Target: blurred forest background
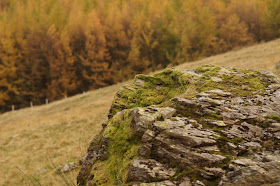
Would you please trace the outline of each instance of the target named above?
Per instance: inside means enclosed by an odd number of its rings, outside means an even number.
[[[51,101],[62,98],[66,95],[70,96],[86,91],[99,88],[129,79],[138,73],[147,73],[159,69],[223,52],[242,46],[251,45],[258,42],[271,40],[280,36],[280,0],[275,0],[0,0],[0,112],[11,110],[12,103],[18,108],[28,107],[31,100],[34,104],[44,104],[46,97]]]

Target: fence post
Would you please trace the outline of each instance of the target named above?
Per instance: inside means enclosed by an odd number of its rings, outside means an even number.
[[[48,105],[48,99],[46,99],[46,105]]]
[[[65,98],[67,98],[67,95],[65,95]]]
[[[30,105],[31,109],[33,106],[33,102],[31,100]]]
[[[12,105],[12,111],[16,110],[15,109],[14,105]]]

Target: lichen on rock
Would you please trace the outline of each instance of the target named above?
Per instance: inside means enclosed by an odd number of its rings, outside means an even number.
[[[103,125],[103,130],[92,140],[77,179],[78,185],[237,185],[242,185],[280,184],[280,79],[271,73],[263,71],[245,70],[209,65],[205,65],[196,69],[190,70],[167,69],[153,75],[137,75],[132,84],[120,88],[115,97],[108,115],[108,120]]]

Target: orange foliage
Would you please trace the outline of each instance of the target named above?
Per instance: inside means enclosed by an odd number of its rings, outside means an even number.
[[[178,64],[199,58],[230,50],[236,47],[245,46],[259,41],[272,39],[280,36],[280,4],[278,0],[157,0],[150,1],[144,0],[25,0],[1,0],[0,7],[0,111],[8,110],[11,104],[15,104],[21,107],[27,106],[31,100],[36,104],[43,103],[45,99],[56,100],[68,95],[72,95],[112,84],[132,77],[137,73],[145,73],[172,65]]]

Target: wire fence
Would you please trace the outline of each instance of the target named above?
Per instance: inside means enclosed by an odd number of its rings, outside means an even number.
[[[20,108],[16,109],[15,105],[11,105],[11,111],[19,110],[23,108]],[[45,101],[45,105],[48,105],[50,103],[49,99],[46,98]],[[32,107],[35,106],[35,105],[31,100],[30,103],[30,108],[34,108]],[[82,94],[84,95],[86,93],[84,90]],[[69,97],[66,95],[65,95],[64,99],[65,97],[65,99]],[[39,104],[42,105],[44,104]],[[57,99],[56,101],[58,101]]]

